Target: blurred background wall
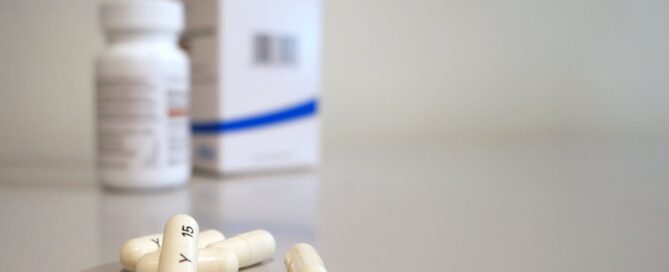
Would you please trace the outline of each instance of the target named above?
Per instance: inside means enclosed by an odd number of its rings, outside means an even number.
[[[324,73],[323,78],[324,150],[342,147],[427,144],[436,145],[467,141],[478,142],[634,138],[646,135],[665,137],[669,135],[669,0],[514,0],[504,1],[482,0],[324,0]],[[92,60],[103,44],[96,18],[96,0],[0,0],[0,164],[38,163],[58,165],[90,164],[93,157],[93,117]]]

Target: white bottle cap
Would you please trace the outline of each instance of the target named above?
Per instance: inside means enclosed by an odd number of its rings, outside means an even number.
[[[183,29],[184,23],[184,14],[183,5],[180,1],[174,0],[105,0],[100,7],[100,23],[105,30],[158,30],[179,32]]]

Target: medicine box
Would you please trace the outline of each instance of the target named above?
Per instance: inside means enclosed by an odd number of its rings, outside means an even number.
[[[320,67],[321,7],[320,0],[186,0],[186,28],[183,43],[190,55],[192,68],[192,80],[191,103],[193,162],[196,168],[227,174],[309,167],[319,163],[320,123],[318,116]]]

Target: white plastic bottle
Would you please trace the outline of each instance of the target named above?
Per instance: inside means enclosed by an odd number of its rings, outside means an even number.
[[[189,61],[187,55],[178,46],[178,37],[183,28],[183,7],[181,1],[171,0],[108,0],[100,5],[100,21],[105,33],[108,46],[97,58],[96,68],[97,152],[98,177],[106,187],[126,189],[144,189],[179,186],[186,183],[190,177],[190,137],[188,111],[189,105]]]

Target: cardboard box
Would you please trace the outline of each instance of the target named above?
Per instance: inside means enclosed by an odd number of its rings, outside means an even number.
[[[320,146],[320,123],[318,115],[320,76],[321,0],[185,0],[187,25],[184,41],[191,58],[192,72],[191,112],[193,141],[193,162],[196,168],[227,174],[309,167],[319,164]]]

